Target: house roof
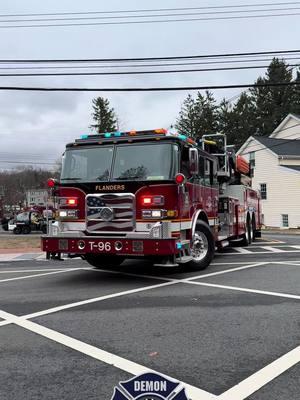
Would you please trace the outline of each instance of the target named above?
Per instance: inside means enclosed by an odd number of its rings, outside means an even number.
[[[299,139],[295,140],[287,139],[277,139],[268,137],[258,136],[253,136],[254,140],[255,139],[268,148],[274,153],[281,156],[300,156],[300,141]]]
[[[297,171],[299,171],[300,173],[300,164],[299,166],[297,165],[280,165],[283,167]]]
[[[298,124],[300,121],[300,115],[293,113],[289,113],[275,129],[270,135],[271,138],[276,137],[278,132],[279,134],[281,131],[290,119],[294,119]]]

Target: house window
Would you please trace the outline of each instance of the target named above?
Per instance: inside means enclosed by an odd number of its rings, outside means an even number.
[[[282,214],[282,227],[289,227],[288,214]]]
[[[249,159],[250,167],[251,169],[255,167],[255,152],[250,152],[249,155]]]
[[[261,199],[264,200],[268,199],[267,198],[267,184],[265,183],[261,183],[260,186]]]

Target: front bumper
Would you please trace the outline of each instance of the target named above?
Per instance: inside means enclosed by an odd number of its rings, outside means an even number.
[[[177,239],[149,239],[139,238],[135,239],[111,237],[103,238],[104,237],[99,238],[94,236],[76,237],[48,236],[42,236],[41,241],[42,250],[49,253],[61,253],[78,254],[83,255],[88,253],[127,256],[160,256],[175,255],[179,254],[181,246]]]

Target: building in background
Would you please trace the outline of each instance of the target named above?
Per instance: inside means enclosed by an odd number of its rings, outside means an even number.
[[[33,205],[45,207],[47,202],[48,193],[47,190],[43,189],[32,189],[26,191],[26,207],[35,206]]]
[[[252,187],[261,191],[263,222],[266,227],[286,228],[300,228],[300,115],[289,114],[273,132],[269,137],[255,136],[250,136],[237,153],[246,158],[250,163],[253,174]]]

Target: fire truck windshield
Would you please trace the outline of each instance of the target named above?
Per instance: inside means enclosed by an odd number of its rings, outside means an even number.
[[[106,146],[70,148],[66,150],[63,160],[61,182],[98,182],[134,180],[164,180],[173,179],[178,171],[179,158],[179,154],[178,146],[173,143],[157,143],[153,144],[140,143],[138,144],[122,144]]]

